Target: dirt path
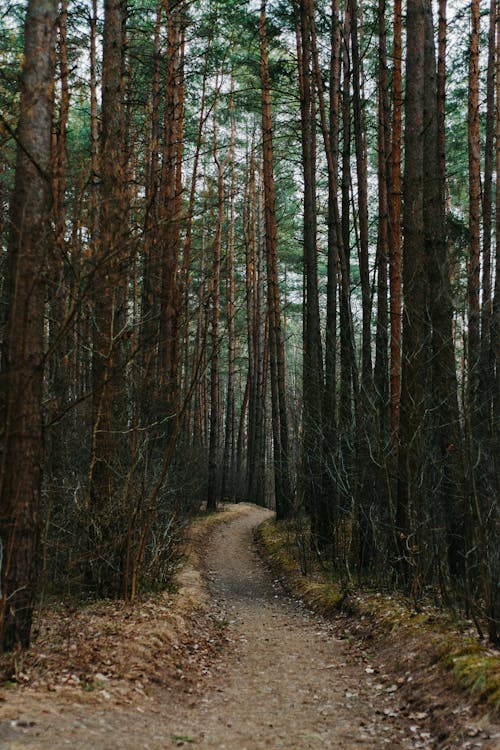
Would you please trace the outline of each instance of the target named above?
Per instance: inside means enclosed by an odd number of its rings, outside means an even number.
[[[399,721],[397,699],[387,685],[375,688],[381,682],[359,664],[349,663],[348,645],[337,638],[329,624],[305,611],[297,603],[285,597],[280,585],[271,581],[252,544],[252,532],[258,519],[265,517],[262,512],[252,511],[248,515],[217,531],[210,547],[208,557],[211,586],[220,604],[220,617],[226,620],[236,642],[222,676],[222,686],[203,700],[194,717],[184,717],[181,733],[194,737],[204,748],[236,748],[243,750],[266,748],[285,748],[289,750],[311,748],[415,748],[415,735],[406,721]]]
[[[216,528],[206,551],[207,574],[215,601],[212,614],[216,628],[225,633],[225,644],[199,684],[169,692],[162,688],[143,698],[134,706],[93,706],[63,703],[56,696],[40,698],[35,706],[20,702],[10,719],[0,724],[0,748],[10,750],[17,748],[93,750],[157,750],[179,746],[234,750],[259,750],[264,747],[302,750],[326,748],[430,748],[437,747],[427,728],[425,712],[408,715],[400,703],[397,682],[384,673],[383,665],[372,665],[336,634],[334,626],[315,616],[284,595],[279,583],[273,581],[254,549],[252,536],[254,527],[269,514],[249,505],[246,513]],[[461,747],[498,747],[475,739]]]

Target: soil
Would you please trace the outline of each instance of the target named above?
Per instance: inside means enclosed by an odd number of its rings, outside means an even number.
[[[415,652],[403,657],[395,643],[380,649],[350,635],[346,620],[328,621],[311,613],[302,603],[288,596],[257,554],[253,540],[254,529],[270,512],[242,504],[230,510],[224,523],[215,524],[194,540],[194,564],[183,569],[180,602],[159,597],[133,610],[92,610],[84,617],[74,613],[68,617],[66,651],[53,635],[41,634],[26,665],[17,674],[18,683],[4,690],[0,698],[0,749],[28,748],[58,750],[72,746],[73,750],[164,750],[171,747],[238,750],[346,748],[398,749],[429,748],[500,748],[500,728],[492,719],[475,714],[472,706],[454,693],[436,673],[418,674]],[[89,638],[95,644],[87,654]]]

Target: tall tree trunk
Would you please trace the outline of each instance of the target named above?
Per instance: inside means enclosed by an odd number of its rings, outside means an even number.
[[[45,446],[48,481],[44,529],[48,531],[53,507],[61,499],[65,475],[68,469],[66,458],[66,436],[70,420],[60,418],[65,414],[65,403],[69,398],[69,377],[74,341],[68,328],[70,320],[69,300],[76,297],[66,277],[67,258],[74,252],[74,248],[66,241],[66,162],[67,128],[70,103],[67,28],[67,0],[61,0],[59,17],[58,54],[59,79],[58,112],[54,114],[52,150],[52,211],[54,230],[54,240],[48,260],[48,309],[49,317],[48,346],[51,353],[48,363],[48,386],[50,393],[47,422],[50,426],[45,435]],[[44,579],[48,562],[46,551],[46,533],[42,538],[43,555],[42,574]]]
[[[121,559],[124,531],[120,505],[123,468],[120,464],[123,431],[127,418],[124,384],[124,336],[126,316],[127,265],[125,232],[127,212],[125,202],[123,137],[124,133],[123,50],[124,16],[125,8],[121,0],[107,0],[105,6],[103,50],[102,95],[101,186],[100,229],[96,258],[94,291],[93,390],[93,441],[89,480],[90,503],[89,514],[89,567],[87,572],[90,586],[101,595],[117,596],[121,591]]]
[[[337,194],[338,190],[338,157],[340,82],[341,58],[341,43],[338,0],[332,0],[332,19],[330,61],[330,94],[328,118],[327,113],[318,54],[314,13],[310,18],[313,67],[318,97],[319,111],[328,171],[328,245],[327,298],[325,374],[325,386],[323,398],[323,437],[322,466],[323,486],[321,496],[324,506],[321,510],[324,526],[324,536],[329,536],[329,542],[333,543],[338,520],[338,494],[335,467],[337,447],[337,386],[336,381],[337,359],[337,294],[339,259],[343,257],[342,234]],[[336,559],[336,549],[333,549],[333,558]]]
[[[325,436],[329,453],[334,455],[336,448],[337,418],[337,313],[339,249],[342,239],[338,201],[339,114],[340,100],[341,44],[339,10],[339,0],[332,0],[331,13],[330,86],[328,129],[320,96],[320,109],[323,133],[329,132],[326,144],[328,169],[328,256],[327,279],[327,311],[325,345],[325,387],[324,410]],[[319,96],[320,73],[315,54],[316,76]]]
[[[408,0],[407,11],[407,29],[405,126],[404,211],[403,219],[404,225],[403,273],[404,297],[401,407],[400,416],[400,433],[398,499],[396,518],[399,561],[405,579],[415,581],[418,577],[418,558],[415,553],[418,549],[418,541],[414,535],[415,530],[414,517],[423,507],[422,488],[420,478],[422,463],[423,418],[425,411],[424,371],[425,367],[424,338],[424,325],[426,301],[423,204],[424,122],[424,85],[425,0]]]
[[[328,509],[323,488],[323,440],[322,403],[324,395],[324,374],[320,322],[317,253],[316,175],[315,95],[312,76],[313,68],[314,0],[301,0],[299,22],[300,54],[298,55],[301,105],[302,162],[304,178],[303,240],[304,250],[305,300],[304,314],[303,405],[302,483],[304,496],[304,506],[310,515],[312,542],[324,549],[329,543],[330,535]]]
[[[359,227],[359,243],[358,250],[362,303],[362,354],[361,385],[367,392],[368,397],[371,392],[372,368],[371,345],[371,293],[369,271],[368,203],[367,160],[363,105],[362,101],[362,66],[359,48],[358,29],[358,0],[349,0],[351,21],[350,25],[351,39],[353,103],[353,117],[357,183],[357,212]]]
[[[494,390],[491,350],[492,288],[492,244],[493,194],[492,196],[495,129],[495,51],[497,2],[491,0],[490,5],[488,40],[487,96],[484,171],[482,198],[483,230],[481,304],[481,327],[478,400],[480,429],[483,450],[480,473],[481,493],[482,497],[494,495],[494,480],[492,476],[492,470],[494,462],[494,443],[492,443],[492,397]]]
[[[389,176],[388,163],[390,136],[386,39],[385,19],[386,15],[386,0],[379,0],[378,12],[379,34],[378,87],[378,131],[377,135],[378,155],[378,192],[379,196],[378,217],[377,260],[377,316],[376,355],[374,371],[374,378],[380,437],[383,445],[385,445],[387,435],[388,399],[388,330],[387,279],[389,236]]]
[[[290,516],[293,509],[293,500],[289,460],[289,440],[288,411],[286,395],[285,360],[284,341],[281,320],[281,307],[278,274],[278,239],[275,206],[275,188],[274,183],[272,127],[266,24],[266,3],[262,2],[259,27],[260,45],[260,74],[262,98],[262,142],[265,231],[269,327],[270,357],[273,399],[274,465],[276,511],[277,517],[282,519]]]
[[[376,467],[372,459],[373,451],[372,443],[375,437],[375,415],[374,411],[371,342],[371,290],[369,268],[368,192],[366,127],[362,93],[364,84],[361,54],[359,48],[359,8],[357,0],[350,0],[351,31],[352,99],[354,142],[355,146],[357,203],[353,207],[354,226],[357,246],[361,291],[362,317],[361,364],[361,389],[355,393],[356,423],[355,442],[357,471],[353,472],[355,514],[354,535],[355,543],[353,547],[359,569],[369,567],[375,553],[375,545],[373,531],[373,521],[376,515],[373,492]]]
[[[202,218],[201,256],[199,262],[199,272],[198,296],[200,303],[198,307],[196,321],[196,330],[193,350],[191,371],[195,373],[196,367],[199,373],[194,394],[192,444],[199,449],[205,449],[208,443],[208,428],[207,423],[208,419],[207,396],[207,345],[209,333],[209,291],[207,287],[206,257],[207,253],[206,223],[209,212],[208,206],[213,197],[210,188],[207,184],[206,171],[204,177],[204,196]]]
[[[377,308],[376,331],[376,350],[374,370],[374,407],[376,411],[376,427],[373,431],[373,438],[376,442],[377,457],[373,470],[375,493],[375,518],[381,518],[383,528],[390,528],[391,515],[392,488],[388,483],[390,460],[390,421],[388,342],[388,265],[390,224],[389,219],[390,167],[389,161],[390,151],[390,112],[388,98],[388,80],[386,38],[386,0],[379,0],[378,11],[379,38],[378,73],[378,130],[377,134],[378,156],[378,192],[379,196],[378,213],[377,262]],[[389,491],[390,503],[383,502]]]
[[[141,395],[141,423],[143,428],[157,421],[156,411],[158,400],[158,346],[161,291],[161,267],[160,248],[157,236],[159,232],[158,223],[158,205],[160,145],[160,79],[162,58],[160,52],[160,35],[162,23],[163,7],[163,0],[158,0],[157,4],[153,43],[154,65],[150,107],[151,111],[148,138],[148,151],[146,156],[145,189],[144,244],[143,248],[140,341],[142,373]]]
[[[484,523],[482,519],[481,474],[478,468],[481,464],[483,433],[484,428],[481,423],[480,380],[479,366],[481,349],[480,332],[480,261],[481,239],[481,190],[479,93],[480,75],[480,0],[471,0],[468,85],[468,122],[469,212],[469,252],[467,272],[467,388],[466,415],[466,432],[468,465],[467,470],[471,503],[476,512],[480,541],[479,558],[485,559]],[[468,587],[468,607],[472,604],[470,586],[473,576],[471,563],[475,540],[471,538],[466,540],[467,564],[466,576]],[[470,527],[469,517],[465,519],[466,527]]]
[[[98,106],[97,53],[97,27],[98,19],[97,0],[92,0],[92,12],[90,20],[90,120],[91,158],[90,195],[89,207],[90,237],[93,245],[92,249],[95,254],[95,244],[97,240],[99,219],[98,214],[99,190],[99,139]]]
[[[438,140],[439,176],[440,182],[440,204],[446,207],[446,94],[446,66],[447,44],[447,0],[439,0],[438,9],[438,51],[437,74],[437,98]]]
[[[234,500],[235,440],[236,435],[235,412],[236,348],[235,325],[235,198],[236,187],[235,140],[236,135],[234,111],[234,80],[232,78],[230,100],[230,142],[229,159],[231,171],[230,184],[229,230],[227,262],[227,315],[228,337],[228,363],[225,430],[222,493],[224,500]]]
[[[221,434],[220,358],[219,322],[220,316],[220,284],[222,235],[224,216],[224,204],[225,196],[223,164],[221,160],[218,148],[217,125],[217,107],[214,103],[213,114],[213,148],[212,153],[217,171],[217,211],[213,249],[213,259],[210,282],[211,288],[211,341],[212,345],[210,371],[210,426],[208,472],[207,509],[213,510],[217,507],[220,475],[219,466]]]
[[[184,393],[189,382],[189,340],[190,308],[189,304],[191,287],[190,281],[192,245],[192,235],[194,216],[196,204],[199,160],[203,141],[204,127],[208,115],[206,111],[206,94],[209,58],[211,46],[211,35],[208,41],[204,62],[198,126],[192,172],[188,206],[186,218],[186,230],[183,245],[181,276],[182,310],[182,333],[184,340]]]
[[[178,284],[178,270],[180,249],[182,174],[182,142],[184,97],[183,76],[183,58],[184,38],[182,30],[181,8],[177,5],[171,8],[168,1],[166,5],[168,46],[167,78],[165,96],[164,141],[159,213],[161,241],[161,267],[160,346],[159,350],[160,366],[161,404],[167,420],[165,434],[167,444],[170,438],[170,427],[174,428],[179,405],[178,380],[180,291]]]
[[[495,215],[495,280],[491,326],[491,354],[493,373],[492,420],[493,424],[492,445],[500,445],[500,191],[498,187],[500,183],[500,9],[497,3],[496,32],[496,128],[495,134],[496,148],[495,168],[497,188],[496,192]],[[488,540],[492,554],[490,559],[489,572],[491,578],[490,595],[490,600],[488,604],[489,628],[489,634],[492,641],[498,644],[500,637],[500,583],[500,557],[498,553],[498,541],[496,537],[496,531],[500,514],[499,502],[500,492],[500,481],[497,472],[495,489],[492,496],[495,500],[492,505],[492,512],[490,518]]]
[[[47,250],[48,218],[50,211],[51,128],[52,120],[57,4],[53,0],[29,0],[24,27],[24,62],[21,83],[21,97],[15,182],[11,203],[7,282],[7,326],[4,353],[3,431],[0,482],[0,547],[1,557],[0,648],[9,651],[19,644],[26,648],[29,644],[38,566],[38,517],[43,456],[42,403],[44,339],[44,314]]]
[[[434,445],[426,450],[432,455],[426,456],[426,461],[433,461],[435,467],[429,485],[434,488],[433,504],[429,512],[435,523],[445,525],[447,532],[447,553],[450,570],[455,577],[463,577],[464,543],[464,521],[465,515],[462,472],[463,458],[461,442],[453,330],[453,310],[446,231],[444,181],[438,102],[438,91],[432,12],[430,0],[426,0],[425,93],[424,121],[425,125],[424,150],[425,155],[424,172],[424,217],[426,256],[429,275],[429,310],[432,329],[431,388]]]
[[[263,455],[265,416],[264,357],[265,328],[263,310],[265,293],[264,250],[259,229],[261,225],[256,175],[255,153],[252,145],[249,159],[247,185],[245,200],[246,205],[244,223],[246,278],[247,319],[249,368],[248,372],[249,390],[247,468],[246,483],[248,500],[261,505],[265,505],[265,487],[262,481],[263,473],[261,460]]]
[[[402,301],[401,288],[402,247],[401,228],[401,156],[403,99],[402,90],[402,0],[394,0],[394,25],[393,34],[394,38],[393,99],[393,112],[391,154],[391,179],[390,222],[390,403],[391,413],[390,417],[393,469],[397,466],[400,400],[401,394],[401,312]]]
[[[350,37],[351,16],[348,2],[345,10],[343,38],[342,123],[342,176],[341,183],[342,211],[341,215],[342,245],[344,252],[344,261],[341,265],[341,286],[339,318],[340,322],[340,387],[339,410],[339,429],[343,439],[343,448],[349,453],[350,436],[353,418],[353,381],[356,365],[354,343],[352,328],[350,280],[350,195],[351,173],[350,165],[351,155],[350,79],[351,73],[348,41]],[[350,459],[345,455],[343,459],[347,458],[346,469],[348,474]]]
[[[480,0],[471,0],[471,26],[469,56],[468,121],[469,196],[469,229],[470,235],[469,262],[467,286],[468,314],[467,348],[468,366],[468,407],[472,433],[471,440],[477,437],[477,421],[480,337],[479,293],[480,281],[481,187],[479,146],[480,140],[479,83]]]

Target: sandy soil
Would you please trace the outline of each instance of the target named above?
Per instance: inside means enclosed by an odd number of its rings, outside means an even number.
[[[178,746],[233,750],[349,748],[397,749],[449,747],[500,749],[500,737],[475,724],[460,744],[444,745],[432,736],[430,712],[410,706],[402,688],[405,681],[373,656],[343,638],[338,625],[314,616],[299,603],[286,596],[278,582],[273,580],[254,549],[253,528],[269,514],[264,510],[245,505],[230,522],[216,526],[203,550],[208,581],[212,597],[200,622],[200,632],[210,626],[213,648],[209,655],[194,636],[186,648],[193,655],[203,650],[193,678],[179,669],[178,680],[136,692],[135,701],[121,704],[118,700],[87,698],[80,690],[68,694],[19,691],[7,695],[0,709],[0,749],[13,750],[17,748],[93,750],[158,750]]]

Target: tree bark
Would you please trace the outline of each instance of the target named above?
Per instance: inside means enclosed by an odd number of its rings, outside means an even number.
[[[2,441],[0,527],[1,573],[0,626],[0,649],[10,650],[19,645],[26,648],[29,644],[38,567],[39,510],[43,456],[42,401],[44,342],[44,309],[46,277],[48,218],[50,211],[51,134],[52,120],[57,4],[54,0],[29,0],[24,27],[24,63],[21,84],[21,104],[17,138],[17,152],[15,182],[11,203],[7,280],[7,329],[4,350],[4,429]]]
[[[434,466],[428,486],[434,488],[433,506],[430,512],[436,523],[445,525],[448,563],[453,577],[463,578],[465,553],[464,544],[464,523],[465,515],[463,466],[453,330],[453,310],[446,231],[446,217],[445,195],[442,187],[445,181],[441,156],[442,148],[440,134],[438,86],[431,4],[426,2],[425,86],[424,189],[424,217],[426,256],[429,275],[429,307],[431,328],[431,364],[432,434],[435,441],[432,447],[427,447],[426,461]]]
[[[124,16],[125,9],[121,0],[107,0],[105,6],[102,85],[101,196],[99,235],[95,259],[93,360],[92,365],[93,391],[93,424],[91,464],[89,470],[89,563],[87,574],[89,586],[101,596],[115,596],[121,593],[121,558],[124,535],[124,519],[120,505],[123,469],[119,464],[127,414],[124,383],[127,273],[126,239],[127,209],[125,202],[124,153],[123,143],[124,131],[123,50]]]
[[[393,110],[391,156],[391,186],[390,215],[390,407],[391,413],[390,417],[393,467],[397,466],[400,401],[401,393],[401,327],[402,323],[401,312],[402,303],[401,280],[402,257],[401,252],[402,245],[401,228],[401,156],[403,99],[402,88],[402,0],[394,0],[394,25],[393,34],[394,38],[393,97]]]
[[[236,372],[235,299],[235,199],[236,188],[235,141],[236,135],[234,111],[234,80],[232,78],[230,100],[230,141],[229,158],[231,173],[230,181],[229,210],[229,229],[227,263],[227,279],[226,284],[227,306],[228,350],[228,363],[224,449],[223,466],[222,495],[224,499],[230,501],[234,500],[235,445],[236,434],[235,391]]]
[[[478,437],[477,432],[478,387],[479,375],[480,339],[480,320],[479,299],[480,277],[481,191],[480,162],[479,146],[480,140],[479,81],[480,0],[471,0],[471,26],[469,56],[468,121],[469,199],[469,231],[470,235],[468,276],[467,281],[468,324],[467,339],[468,375],[468,406],[472,432],[471,439]]]
[[[357,181],[357,212],[359,228],[359,237],[358,252],[362,301],[362,352],[361,385],[363,389],[367,391],[367,398],[371,394],[372,382],[371,329],[371,293],[369,273],[368,201],[367,166],[366,140],[362,99],[362,64],[359,50],[358,27],[358,5],[357,0],[349,0],[350,9],[351,53],[353,98],[353,120]]]
[[[182,29],[181,6],[166,2],[168,48],[167,77],[165,93],[164,142],[159,208],[159,223],[161,258],[161,292],[159,345],[161,408],[167,419],[165,432],[166,442],[170,440],[170,425],[174,428],[179,405],[179,333],[180,291],[178,281],[178,271],[180,250],[182,177],[182,142],[184,98],[183,73],[184,36]]]
[[[323,485],[324,470],[323,459],[323,419],[322,408],[324,396],[324,374],[321,335],[319,303],[317,249],[316,173],[315,93],[313,83],[315,35],[314,30],[314,0],[301,0],[299,7],[298,36],[300,47],[298,56],[301,104],[302,160],[304,183],[303,236],[305,297],[304,304],[303,384],[302,490],[304,498],[304,506],[311,519],[311,535],[312,543],[322,549],[326,548],[330,540],[329,515]],[[324,111],[324,105],[320,104],[320,111]]]
[[[268,63],[266,21],[266,3],[262,2],[259,27],[260,45],[260,71],[261,87],[263,178],[264,198],[265,234],[269,327],[270,357],[273,400],[274,464],[276,513],[279,519],[290,517],[293,510],[293,497],[290,474],[289,457],[289,435],[285,369],[285,352],[281,318],[281,307],[278,274],[278,242],[275,203],[275,191],[273,167],[273,149],[269,70]]]
[[[405,126],[404,211],[403,217],[404,225],[403,271],[404,296],[401,405],[400,414],[400,434],[398,496],[396,523],[398,538],[398,555],[403,576],[408,581],[418,578],[416,553],[418,549],[414,519],[423,507],[422,487],[420,477],[422,462],[422,440],[423,418],[425,413],[424,386],[425,379],[424,326],[426,300],[423,205],[424,121],[424,98],[425,0],[408,0],[407,11],[407,29]]]
[[[224,216],[224,205],[225,195],[223,166],[218,149],[217,124],[216,118],[217,108],[215,103],[213,111],[213,148],[212,153],[217,171],[217,211],[213,249],[213,259],[210,282],[211,294],[211,344],[212,342],[210,369],[210,425],[208,471],[207,509],[213,510],[217,507],[220,475],[219,468],[221,433],[220,359],[219,321],[220,317],[220,285],[221,263],[222,235]]]

